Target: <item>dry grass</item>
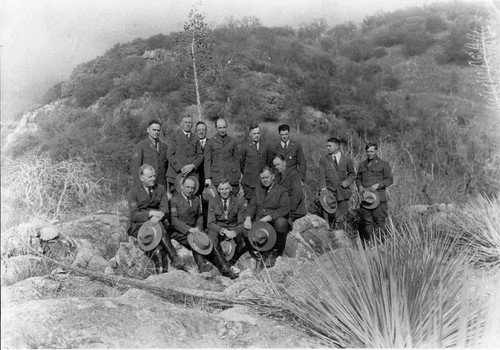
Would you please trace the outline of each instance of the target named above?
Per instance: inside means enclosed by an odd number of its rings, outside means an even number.
[[[460,347],[479,345],[484,323],[484,309],[467,291],[467,256],[456,254],[457,240],[436,230],[425,230],[414,223],[408,223],[399,228],[390,225],[386,241],[370,249],[344,250],[329,254],[330,264],[318,259],[316,273],[307,273],[295,276],[296,284],[285,289],[269,280],[265,284],[268,296],[262,298],[263,303],[274,307],[275,312],[283,315],[322,339],[328,346],[341,347]]]
[[[500,196],[498,195],[492,199],[482,196],[476,198],[463,205],[460,209],[450,214],[448,221],[450,229],[450,233],[454,236],[459,237],[460,244],[468,254],[470,260],[477,265],[487,267],[500,267]]]

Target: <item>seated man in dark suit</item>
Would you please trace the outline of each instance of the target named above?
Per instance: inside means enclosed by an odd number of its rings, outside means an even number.
[[[261,170],[260,175],[261,185],[256,188],[248,205],[244,225],[245,229],[250,230],[252,225],[252,220],[257,221],[264,221],[273,225],[277,235],[277,240],[275,245],[271,250],[261,253],[266,259],[266,264],[268,268],[274,266],[277,257],[282,255],[285,248],[287,235],[290,229],[288,222],[288,218],[290,209],[290,203],[287,189],[279,185],[275,181],[275,176],[272,168],[266,166]],[[252,251],[250,244],[248,248]],[[254,250],[252,255],[257,253]]]
[[[290,201],[290,219],[292,222],[306,215],[307,213],[305,204],[304,193],[300,176],[294,169],[287,167],[285,158],[283,154],[278,154],[274,157],[273,164],[276,170],[276,183],[287,189]]]
[[[164,185],[156,184],[156,178],[155,169],[149,163],[138,167],[139,177],[141,182],[131,189],[128,193],[129,221],[127,228],[127,234],[137,238],[138,231],[144,222],[151,220],[153,225],[159,223],[162,228],[163,236],[160,244],[162,245],[162,255],[158,257],[161,266],[157,266],[159,272],[167,272],[168,266],[167,256],[171,259],[172,265],[177,268],[182,269],[184,265],[179,259],[175,250],[172,244],[167,230],[169,226],[167,215],[169,211],[168,201],[169,195]],[[157,254],[160,252],[155,250]]]
[[[171,216],[173,233],[172,238],[176,240],[183,246],[192,251],[193,256],[197,264],[200,273],[211,270],[210,269],[203,256],[193,250],[189,244],[187,238],[189,233],[196,234],[201,231],[202,223],[202,218],[201,205],[199,196],[195,196],[195,182],[192,178],[188,177],[183,179],[181,189],[181,193],[177,193],[171,200]],[[219,249],[213,249],[206,257],[213,265],[217,267],[223,276],[233,279],[240,277],[230,270],[223,256],[219,245],[213,245]]]
[[[245,217],[244,201],[231,194],[232,188],[227,179],[222,179],[217,188],[219,195],[209,201],[208,216],[208,234],[216,247],[220,242],[226,239],[234,239],[236,244],[235,254],[229,262],[230,267],[234,265],[241,255],[245,253],[246,247],[244,240],[244,231],[243,224]]]

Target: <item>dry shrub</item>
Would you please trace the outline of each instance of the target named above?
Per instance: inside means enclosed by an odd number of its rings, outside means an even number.
[[[460,209],[449,214],[448,221],[451,234],[459,238],[460,245],[463,246],[468,255],[470,260],[476,265],[486,267],[500,267],[500,196],[498,195],[492,199],[482,196],[476,198],[463,205]]]
[[[2,222],[4,217],[14,223],[15,221],[10,216],[18,217],[18,221],[35,216],[41,216],[51,219],[60,218],[64,213],[86,207],[90,207],[104,202],[109,194],[110,181],[102,178],[97,178],[94,174],[93,165],[85,162],[79,158],[75,158],[58,162],[53,161],[48,157],[31,154],[19,159],[13,159],[7,158],[3,159],[2,183],[6,188],[2,188],[3,193],[5,189],[9,194],[8,198],[2,198],[2,206],[9,209],[6,213],[2,213]],[[2,229],[7,228],[2,224]]]
[[[330,262],[325,264],[316,259],[317,265],[316,272],[303,273],[295,277],[295,284],[284,289],[270,280],[266,282],[267,296],[261,299],[268,309],[272,305],[278,314],[284,315],[324,341],[327,346],[342,347],[399,347],[451,347],[478,346],[484,327],[484,307],[468,292],[467,283],[468,273],[466,256],[456,254],[457,241],[432,229],[425,230],[417,224],[411,223],[398,228],[390,224],[386,241],[364,251],[359,242],[357,250],[345,249],[328,254]],[[336,269],[326,267],[336,265]]]

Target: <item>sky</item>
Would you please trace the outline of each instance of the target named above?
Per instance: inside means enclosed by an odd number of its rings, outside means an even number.
[[[221,0],[126,0],[0,0],[1,115],[2,121],[9,120],[16,114],[36,103],[49,87],[68,78],[75,66],[101,55],[115,44],[127,42],[139,37],[146,38],[155,34],[181,30],[193,5],[206,15],[207,22],[213,27],[224,22],[225,18],[232,16],[236,18],[254,16],[260,19],[262,24],[268,26],[290,25],[296,27],[305,22],[318,18],[325,18],[330,26],[350,20],[360,22],[365,16],[411,6],[429,5],[434,1],[426,0]]]

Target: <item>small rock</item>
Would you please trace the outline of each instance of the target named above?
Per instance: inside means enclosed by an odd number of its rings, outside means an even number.
[[[115,275],[115,271],[114,271],[113,267],[108,265],[108,267],[107,265],[104,271],[105,274],[110,275]]]
[[[59,236],[59,232],[56,228],[49,226],[50,227],[45,227],[40,230],[40,239],[46,241],[52,240],[58,238]]]
[[[258,325],[258,319],[254,316],[250,315],[252,314],[251,310],[247,307],[240,306],[236,306],[225,310],[218,314],[221,317],[226,321],[239,322],[243,322],[247,323],[251,325]]]
[[[447,204],[446,210],[447,212],[451,212],[455,211],[455,207],[452,203],[448,203],[450,204]]]
[[[93,255],[91,259],[88,264],[87,268],[90,270],[98,271],[103,272],[109,266],[108,261],[99,255]]]
[[[77,255],[71,266],[71,267],[85,269],[87,268],[93,256],[96,255],[96,252],[87,248],[83,248],[79,250]]]
[[[414,205],[407,207],[407,209],[410,214],[414,213],[418,214],[423,215],[427,213],[429,208],[429,205],[428,205],[416,204],[418,205]]]
[[[440,212],[445,212],[447,209],[447,207],[445,203],[441,203],[440,205],[439,203],[438,210]]]

